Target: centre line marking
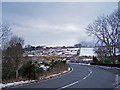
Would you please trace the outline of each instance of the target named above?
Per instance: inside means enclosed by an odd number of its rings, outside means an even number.
[[[63,89],[71,86],[78,83],[83,80],[84,80],[89,77],[92,73],[92,71],[93,70],[89,69],[90,73],[86,76],[80,80],[76,81],[72,83],[62,87],[56,90],[58,90]]]

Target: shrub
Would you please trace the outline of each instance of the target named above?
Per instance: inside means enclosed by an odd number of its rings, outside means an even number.
[[[110,57],[105,57],[107,58],[101,58],[101,60],[99,62],[107,64],[111,64],[112,63],[112,59],[111,61]]]
[[[120,68],[120,64],[112,64],[100,63],[91,63],[91,65],[95,65],[106,66],[112,67],[116,67]]]
[[[98,62],[98,59],[97,58],[93,56],[93,62]]]
[[[16,76],[16,71],[15,70],[11,70],[7,72],[3,72],[2,75],[2,80],[6,80],[15,78],[16,77],[15,74]]]
[[[43,72],[43,69],[38,67],[37,65],[33,64],[32,65],[32,61],[29,61],[21,67],[19,71],[20,72],[19,75],[25,78],[32,79],[37,79],[39,75],[39,73]]]
[[[117,58],[120,64],[120,55],[118,55]]]
[[[49,64],[45,62],[40,63],[43,64],[45,66],[49,66]]]
[[[15,67],[14,66],[11,62],[13,61],[11,60],[2,60],[2,80],[4,81],[5,80],[12,79],[16,77],[15,75],[16,75],[15,71]]]

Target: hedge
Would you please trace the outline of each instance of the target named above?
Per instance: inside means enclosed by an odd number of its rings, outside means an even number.
[[[112,67],[116,67],[120,68],[120,64],[112,64],[100,63],[91,63],[91,65],[95,65],[106,66]]]

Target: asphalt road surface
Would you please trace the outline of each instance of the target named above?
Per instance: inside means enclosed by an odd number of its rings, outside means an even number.
[[[71,64],[69,65],[73,68],[72,72],[70,72],[66,74],[59,77],[43,81],[40,82],[27,85],[21,86],[18,88],[54,88],[58,89],[69,88],[113,88],[113,85],[115,81],[115,73],[113,73],[109,71],[102,69],[99,68],[95,66],[91,66],[76,64]]]

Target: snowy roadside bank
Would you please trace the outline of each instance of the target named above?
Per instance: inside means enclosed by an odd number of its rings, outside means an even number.
[[[22,81],[10,83],[2,84],[0,84],[0,89],[5,88],[14,87],[15,86],[22,85],[35,82],[37,80],[25,80],[27,81]]]
[[[86,65],[90,65],[90,63],[86,64],[87,63],[73,63],[71,64],[75,64]]]
[[[64,71],[60,73],[55,74],[48,76],[45,77],[40,79],[41,80],[31,80],[21,81],[10,83],[8,83],[4,84],[0,83],[0,89],[2,89],[14,87],[23,85],[28,84],[29,84],[42,81],[45,80],[46,80],[60,76],[69,72],[73,69],[69,67],[67,71]]]
[[[94,65],[92,66],[96,66],[103,69],[113,69],[120,70],[120,68],[116,67],[112,67],[106,66]]]
[[[69,67],[67,71],[60,72],[62,73],[55,74],[45,77],[45,79],[48,79],[59,76],[68,72],[71,71],[71,67],[70,69]]]

